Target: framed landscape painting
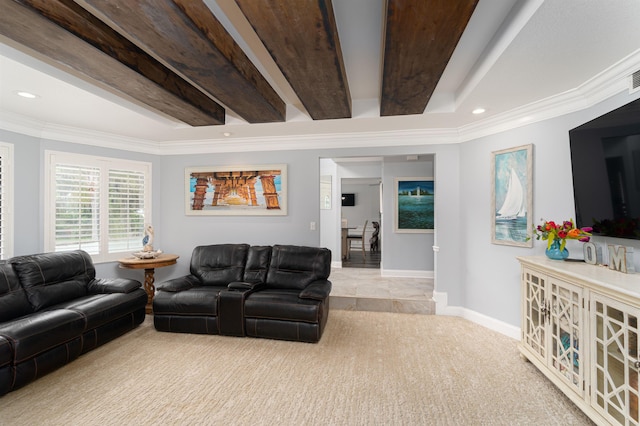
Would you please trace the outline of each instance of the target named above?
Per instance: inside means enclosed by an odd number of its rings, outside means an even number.
[[[287,165],[281,165],[219,166],[185,168],[185,214],[190,215],[266,215],[270,216],[287,214]]]
[[[533,200],[532,181],[532,162],[533,144],[493,152],[491,164],[491,193],[491,218],[492,240],[493,244],[527,247],[533,247],[533,240],[528,238],[532,228]]]
[[[396,178],[395,199],[395,218],[394,231],[397,233],[434,233],[434,180],[430,177],[404,178]]]

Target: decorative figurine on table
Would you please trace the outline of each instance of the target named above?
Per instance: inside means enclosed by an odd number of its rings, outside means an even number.
[[[154,250],[153,246],[154,232],[152,225],[146,224],[144,232],[145,234],[142,240],[143,250],[132,254],[139,259],[150,259],[158,257],[162,252],[161,250]]]
[[[147,252],[151,252],[154,250],[153,247],[154,232],[153,228],[151,224],[149,224],[145,226],[145,230],[144,231],[145,235],[142,240],[143,246],[143,251]]]

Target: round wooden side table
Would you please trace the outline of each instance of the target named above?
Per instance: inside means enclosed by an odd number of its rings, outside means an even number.
[[[128,258],[119,259],[120,267],[127,269],[145,269],[144,282],[144,288],[147,293],[148,299],[146,309],[146,313],[149,314],[153,312],[152,309],[153,298],[155,294],[154,276],[155,268],[159,268],[176,264],[179,255],[162,253],[158,257],[149,259],[140,259],[133,256]]]

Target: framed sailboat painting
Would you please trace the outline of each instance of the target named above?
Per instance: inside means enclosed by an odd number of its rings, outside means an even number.
[[[527,238],[532,226],[533,199],[532,182],[533,144],[492,152],[491,170],[492,178],[492,200],[491,213],[492,243],[497,244],[524,247],[533,247],[533,240]]]

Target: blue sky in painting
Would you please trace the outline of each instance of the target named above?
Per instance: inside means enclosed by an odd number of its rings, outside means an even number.
[[[433,179],[428,181],[398,181],[398,192],[409,191],[415,191],[416,187],[420,187],[421,189],[426,190],[425,189],[432,193],[434,192],[434,183]]]

